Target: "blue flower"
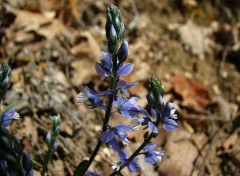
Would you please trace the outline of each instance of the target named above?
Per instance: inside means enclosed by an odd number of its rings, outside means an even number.
[[[100,56],[101,62],[99,63],[98,61],[95,65],[96,72],[101,76],[112,76],[112,69],[113,65],[110,54],[107,52],[102,52],[102,54]]]
[[[127,101],[121,98],[120,98],[116,97],[118,98],[113,102],[113,104],[116,108],[116,110],[112,112],[118,111],[121,114],[125,117],[128,118],[132,118],[136,116],[139,112],[138,108],[133,105],[140,99],[137,97],[133,97],[131,98]]]
[[[121,161],[114,161],[112,164],[112,168],[117,171],[123,166],[127,163],[128,159],[128,154],[124,151],[118,153],[119,155],[119,160]],[[140,170],[140,168],[137,164],[136,161],[138,158],[139,157],[135,157],[131,162],[129,162],[127,166],[130,172],[136,172]]]
[[[153,132],[154,134],[158,134],[158,129],[156,125],[155,126],[155,122],[157,118],[156,111],[153,109],[151,109],[151,113],[155,121],[152,120],[151,117],[148,112],[144,109],[140,107],[139,108],[140,112],[146,116],[143,118],[145,120],[141,123],[144,125],[148,125],[149,130]]]
[[[94,173],[90,171],[86,171],[84,175],[87,176],[102,176],[102,175]]]
[[[13,119],[14,120],[19,119],[20,117],[18,113],[16,112],[15,112],[14,108],[11,108],[7,110],[3,115],[1,121],[1,125],[5,126],[6,127],[10,125]]]
[[[112,92],[111,90],[105,91],[99,94],[97,94],[92,90],[90,89],[86,86],[84,86],[84,92],[80,92],[78,95],[77,102],[80,103],[84,103],[88,101],[90,101],[89,109],[90,108],[100,107],[102,109],[106,110],[106,106],[103,105],[100,100],[100,97],[104,95],[111,94]]]
[[[146,163],[153,164],[157,164],[159,161],[160,163],[164,154],[164,151],[155,151],[156,147],[156,144],[152,143],[150,143],[148,144],[144,147],[144,152],[143,154],[145,155],[144,159]]]
[[[163,128],[167,131],[173,131],[177,129],[178,127],[178,125],[176,121],[174,120],[177,119],[177,115],[175,114],[176,110],[176,109],[173,108],[173,103],[167,102],[164,106],[161,112],[161,119],[163,124]]]
[[[105,76],[103,77],[109,76],[113,76],[112,69],[113,69],[113,65],[111,57],[109,53],[107,52],[102,52],[101,57],[100,55],[101,62],[97,62],[95,65],[96,72],[101,76]],[[134,67],[134,64],[126,63],[128,64],[121,64],[117,69],[117,76],[125,76],[129,75],[132,71]]]
[[[115,134],[116,135],[120,138],[122,142],[125,146],[129,144],[130,141],[129,141],[127,137],[129,136],[125,133],[122,131],[130,132],[134,132],[134,130],[129,126],[123,125],[119,125],[115,127],[102,133],[101,137],[101,141],[105,143],[109,143],[111,140],[115,138]]]
[[[116,97],[121,98],[126,101],[127,100],[129,99],[130,95],[128,89],[137,84],[138,84],[138,82],[134,82],[129,84],[126,84],[126,82],[122,80],[121,80],[117,83],[116,90],[117,92]]]

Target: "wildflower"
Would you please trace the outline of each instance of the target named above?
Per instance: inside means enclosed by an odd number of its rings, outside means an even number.
[[[123,144],[124,145],[126,146],[127,145],[131,142],[127,139],[128,135],[122,131],[133,132],[134,130],[129,126],[123,125],[119,125],[115,127],[102,133],[101,138],[101,140],[105,143],[109,143],[113,138],[114,140],[115,135],[117,135],[121,140]]]
[[[77,102],[80,103],[84,103],[88,101],[90,101],[89,108],[92,108],[99,107],[105,110],[106,110],[106,107],[101,103],[100,98],[102,96],[107,94],[111,94],[113,92],[111,91],[105,91],[99,94],[97,94],[92,90],[90,89],[86,86],[84,86],[84,92],[80,92],[78,95]]]
[[[145,155],[144,159],[146,163],[153,164],[157,164],[157,163],[162,161],[162,158],[164,154],[164,151],[155,151],[156,147],[156,144],[152,143],[147,144],[144,148],[144,150],[143,154]]]
[[[107,52],[102,52],[102,54],[100,56],[101,62],[97,62],[95,65],[96,72],[101,76],[112,76],[112,68],[113,66],[110,54]]]
[[[112,73],[113,67],[113,65],[111,57],[109,53],[107,52],[102,52],[102,54],[100,56],[101,61],[100,62],[96,62],[95,67],[97,74],[104,77],[109,76],[113,76],[113,71]],[[132,71],[134,67],[134,64],[126,63],[128,64],[122,64],[118,67],[117,72],[117,76],[125,76],[129,75]],[[119,61],[116,62],[119,63]]]
[[[112,164],[112,168],[116,171],[117,171],[126,164],[127,160],[128,160],[128,156],[126,152],[124,151],[123,151],[119,153],[119,160],[121,161],[114,161]],[[138,158],[139,157],[135,157],[132,161],[129,162],[127,166],[130,172],[135,172],[139,171],[140,167],[137,165],[136,161]]]
[[[161,112],[161,120],[163,124],[163,128],[167,131],[173,131],[177,129],[178,127],[178,125],[176,121],[174,120],[177,119],[177,115],[175,114],[176,110],[176,109],[173,108],[173,103],[167,102],[164,106]]]
[[[118,98],[113,102],[113,104],[116,108],[115,112],[116,111],[117,111],[125,117],[127,118],[131,118],[136,116],[139,112],[138,108],[133,105],[140,99],[137,97],[133,97],[131,98],[127,101],[126,101],[121,98],[116,97]]]
[[[137,84],[138,84],[137,82],[129,83],[131,84],[126,84],[126,82],[122,80],[120,80],[117,84],[116,88],[117,92],[117,93],[116,97],[121,98],[126,101],[127,100],[129,99],[130,95],[128,89]]]
[[[16,112],[15,112],[14,108],[11,108],[7,110],[3,115],[1,120],[1,124],[6,127],[10,125],[13,119],[14,120],[19,119],[20,117],[18,113]]]
[[[140,128],[144,121],[144,118],[141,117],[137,115],[137,116],[132,119],[130,123],[130,126],[134,129],[132,130],[136,131]]]
[[[149,114],[146,110],[140,107],[139,108],[140,112],[146,116],[143,118],[145,120],[141,123],[148,126],[149,130],[153,132],[154,134],[158,134],[158,129],[156,125],[155,126],[155,122],[157,118],[156,111],[153,109],[151,109],[151,113],[155,121],[152,120],[150,115]]]

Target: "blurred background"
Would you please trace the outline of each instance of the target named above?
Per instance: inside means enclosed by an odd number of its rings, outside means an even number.
[[[175,176],[200,175],[240,175],[240,169],[240,24],[240,0],[171,0],[167,1],[155,0],[104,0],[98,1],[82,0],[5,0],[0,2],[1,7],[0,16],[0,57],[1,63],[8,61],[12,69],[10,90],[3,103],[7,104],[14,101],[21,100],[16,109],[22,118],[10,127],[11,132],[20,139],[25,151],[29,153],[33,159],[35,175],[39,175],[44,155],[48,149],[45,140],[46,133],[51,127],[50,115],[60,113],[62,117],[61,129],[60,146],[53,156],[49,169],[49,176],[71,176],[80,161],[89,157],[97,142],[102,123],[103,111],[97,109],[89,110],[85,105],[76,103],[76,98],[83,85],[88,85],[97,92],[108,89],[109,80],[101,78],[95,72],[95,62],[100,60],[99,56],[102,50],[107,50],[105,33],[106,9],[111,3],[120,8],[126,28],[126,38],[129,43],[129,53],[127,61],[135,64],[135,68],[132,74],[124,79],[128,82],[139,81],[138,85],[130,89],[132,95],[140,97],[139,105],[146,108],[147,83],[151,75],[156,75],[164,84],[166,93],[164,100],[173,102],[178,114],[180,127],[177,131],[167,133],[159,126],[160,135],[153,140],[158,144],[158,148],[166,151],[162,162],[154,166],[145,164],[141,158],[138,162],[142,170],[135,174],[130,174],[126,168],[121,172],[123,176],[136,175],[147,176],[170,175]],[[104,144],[90,169],[105,176],[112,172],[111,162],[118,159],[114,152]],[[126,148],[131,154],[143,140],[144,131],[140,130],[136,133],[128,134],[132,144]],[[111,119],[111,125],[120,123],[129,124],[129,121],[116,114]]]

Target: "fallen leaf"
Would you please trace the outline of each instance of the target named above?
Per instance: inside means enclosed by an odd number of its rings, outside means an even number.
[[[172,77],[171,81],[172,81],[174,92],[175,93],[181,96],[182,100],[181,106],[191,107],[198,111],[201,111],[205,109],[211,102],[211,100],[208,91],[204,86],[192,79],[188,79],[182,75],[177,75],[173,77]]]

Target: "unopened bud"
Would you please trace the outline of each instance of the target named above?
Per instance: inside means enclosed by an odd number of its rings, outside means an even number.
[[[120,63],[122,63],[126,60],[128,53],[128,43],[124,38],[124,40],[121,45],[121,46],[118,51],[118,59]]]

